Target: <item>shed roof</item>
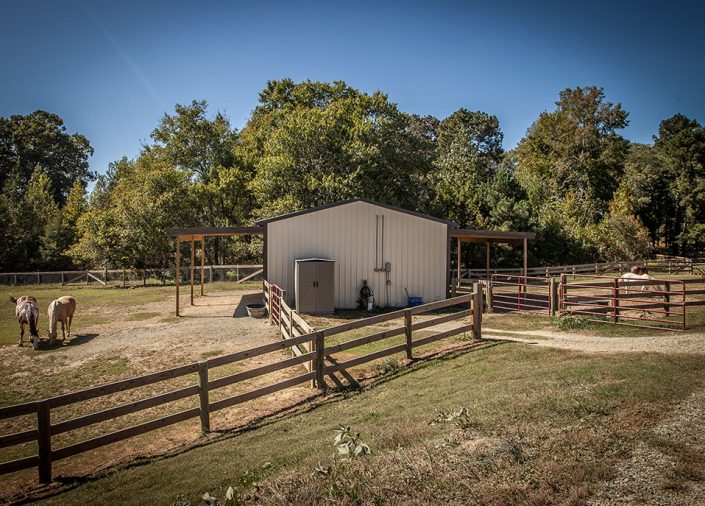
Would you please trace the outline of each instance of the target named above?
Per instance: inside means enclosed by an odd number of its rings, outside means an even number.
[[[208,227],[186,228],[170,228],[166,230],[167,234],[172,237],[177,237],[181,240],[201,239],[205,237],[242,235],[255,234],[262,234],[263,230],[260,226],[250,227]]]
[[[452,229],[448,232],[452,238],[457,238],[464,242],[492,242],[521,244],[524,240],[535,240],[536,234],[532,232],[495,231],[467,229]]]
[[[258,221],[256,225],[264,225],[273,222],[291,218],[323,210],[332,208],[357,202],[362,202],[381,207],[391,210],[425,219],[442,223],[453,227],[457,226],[454,222],[441,218],[393,206],[375,201],[370,199],[357,197],[350,199],[331,203],[290,213],[277,216]]]

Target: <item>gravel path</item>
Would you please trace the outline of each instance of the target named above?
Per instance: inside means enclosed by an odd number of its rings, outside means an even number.
[[[631,457],[620,464],[615,478],[605,483],[591,503],[599,506],[616,504],[683,505],[705,505],[705,483],[703,474],[705,470],[705,391],[698,391],[676,406],[671,416],[657,425],[646,437],[647,442],[641,442],[633,451]]]
[[[692,354],[705,354],[705,333],[682,333],[678,332],[657,336],[623,337],[603,337],[561,332],[539,331],[509,331],[483,327],[482,332],[484,337],[488,339],[512,341],[540,346],[595,353],[653,352],[658,353],[677,354],[681,353]]]

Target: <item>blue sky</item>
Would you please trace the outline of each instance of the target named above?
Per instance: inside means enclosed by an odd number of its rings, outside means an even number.
[[[634,141],[649,142],[660,121],[679,111],[704,123],[705,31],[701,30],[705,12],[704,2],[517,2],[392,2],[236,1],[134,2],[3,0],[0,22],[0,54],[3,72],[0,81],[0,115],[27,114],[39,108],[60,114],[69,131],[86,134],[96,151],[90,166],[102,173],[110,161],[136,155],[163,114],[178,104],[206,98],[212,111],[226,112],[235,127],[243,127],[267,80],[286,77],[326,81],[343,80],[364,91],[383,90],[403,111],[444,117],[461,107],[497,115],[505,135],[505,148],[513,148],[541,111],[552,109],[561,88],[592,84],[604,87],[609,101],[621,102],[630,115],[630,125],[623,134]]]

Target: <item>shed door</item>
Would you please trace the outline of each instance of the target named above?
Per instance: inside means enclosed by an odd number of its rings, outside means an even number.
[[[297,276],[296,291],[296,307],[297,311],[305,313],[312,313],[316,311],[316,262],[296,262],[296,272]]]
[[[316,279],[317,283],[316,300],[316,312],[327,313],[334,312],[334,262],[315,262],[316,268]]]

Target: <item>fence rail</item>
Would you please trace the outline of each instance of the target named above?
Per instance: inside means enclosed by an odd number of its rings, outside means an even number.
[[[665,330],[685,330],[686,324],[687,291],[685,283],[681,280],[662,279],[644,280],[617,277],[597,276],[584,276],[584,280],[568,282],[564,277],[560,285],[560,300],[561,314],[581,315],[591,321],[644,328],[655,328]]]
[[[270,308],[279,301],[279,327],[284,339],[254,348],[133,378],[119,381],[49,398],[0,408],[0,420],[30,415],[36,415],[36,428],[0,436],[0,447],[8,447],[33,441],[37,442],[38,454],[0,463],[0,475],[37,466],[40,482],[47,483],[52,480],[52,464],[57,461],[142,434],[199,417],[202,433],[210,432],[210,413],[314,380],[319,389],[326,387],[323,376],[405,350],[408,358],[412,358],[414,348],[444,338],[471,331],[476,339],[481,337],[481,296],[479,292],[389,313],[316,331],[283,302],[282,291],[270,290],[274,286],[265,282],[265,300]],[[197,380],[195,384],[160,394],[57,422],[52,422],[51,415],[53,409],[189,375],[194,375]],[[196,396],[198,400],[197,406],[55,449],[52,445],[52,436],[76,430],[104,421]],[[305,373],[216,401],[210,401],[210,391],[299,365],[307,367]],[[209,371],[221,366],[288,349],[292,349],[292,357],[214,379],[209,379]],[[406,335],[406,343],[341,362],[330,362],[333,354],[402,333]],[[361,329],[378,323],[403,318],[404,325],[392,331],[378,332],[344,343],[326,346],[326,338],[355,329]],[[473,322],[414,340],[412,331],[471,316]],[[414,316],[431,311],[461,305],[469,305],[472,301],[472,309],[465,309],[426,321],[413,323]]]
[[[140,284],[144,285],[157,283],[164,285],[175,281],[175,269],[170,269],[115,269],[21,272],[12,272],[0,273],[0,284],[10,285],[55,284],[96,283],[104,286],[109,283],[126,285]],[[204,282],[211,282],[223,280],[241,282],[246,281],[262,274],[262,264],[233,264],[231,265],[214,265],[204,266],[202,270],[200,265],[194,266],[194,273],[199,282],[202,275]],[[184,283],[188,281],[190,267],[186,266],[179,269],[181,273],[180,279]]]
[[[591,274],[598,275],[613,272],[625,273],[634,265],[641,265],[652,271],[672,274],[680,272],[703,275],[705,271],[705,263],[700,259],[694,259],[682,257],[657,257],[656,259],[613,262],[593,263],[529,268],[525,274],[529,276],[542,276],[549,277],[564,274],[570,275]],[[524,275],[524,268],[492,268],[488,270],[484,269],[461,269],[460,279],[473,280],[486,279],[486,274],[509,274]],[[451,273],[454,279],[458,279],[456,268]]]

